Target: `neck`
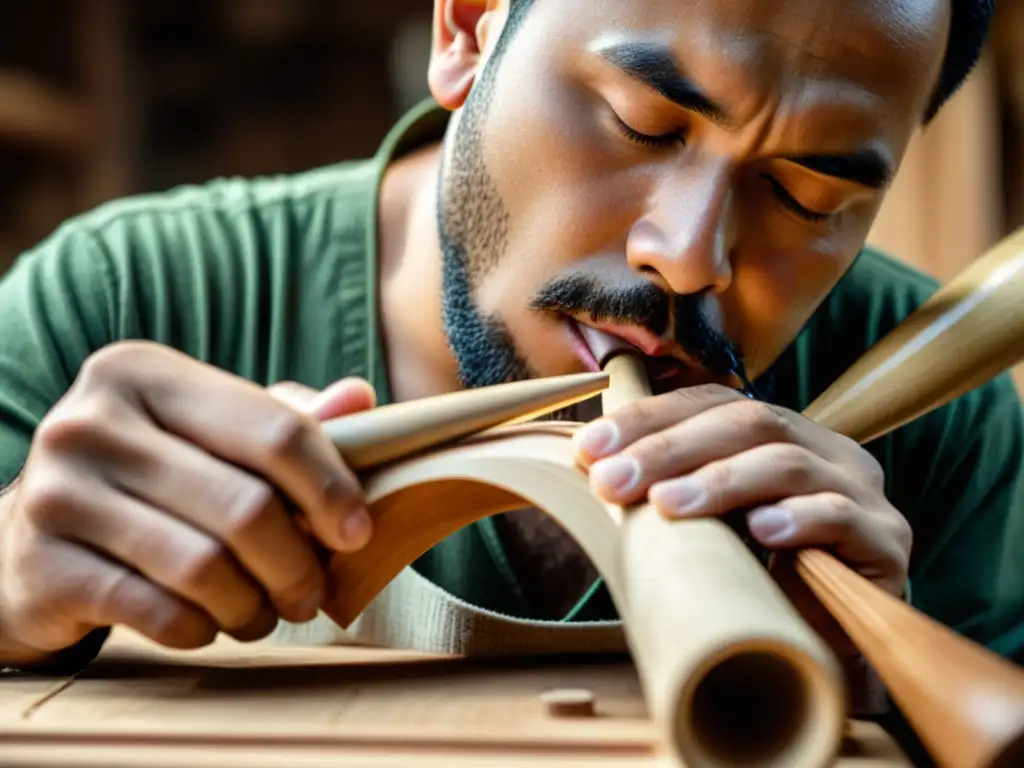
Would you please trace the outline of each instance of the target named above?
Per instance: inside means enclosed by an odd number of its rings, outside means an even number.
[[[457,366],[444,332],[442,320],[442,259],[436,217],[436,187],[442,149],[438,143],[395,161],[386,173],[382,183],[379,222],[379,258],[381,323],[392,401],[399,402],[448,393],[460,388]]]

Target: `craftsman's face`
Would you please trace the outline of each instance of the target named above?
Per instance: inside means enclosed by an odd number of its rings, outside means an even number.
[[[536,0],[516,33],[500,37],[507,10],[504,1],[469,27],[479,33],[437,45],[447,34],[438,20],[430,80],[436,99],[455,111],[446,143],[438,212],[445,262],[446,328],[465,382],[472,387],[528,376],[564,374],[593,367],[594,335],[580,332],[578,322],[625,337],[654,356],[672,354],[687,361],[681,370],[666,357],[648,361],[659,388],[728,379],[729,362],[741,358],[752,378],[762,374],[792,340],[851,264],[866,238],[890,177],[921,120],[941,66],[948,27],[947,0]]]

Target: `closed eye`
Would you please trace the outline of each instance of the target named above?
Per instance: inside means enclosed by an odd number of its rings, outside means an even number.
[[[808,209],[799,203],[778,180],[768,174],[762,174],[772,187],[775,194],[781,204],[799,217],[811,222],[818,223],[829,219],[832,214],[819,212]]]
[[[626,139],[633,143],[650,148],[660,149],[685,144],[685,133],[681,131],[674,131],[659,135],[651,135],[642,133],[634,129],[613,112],[613,116],[617,127]]]

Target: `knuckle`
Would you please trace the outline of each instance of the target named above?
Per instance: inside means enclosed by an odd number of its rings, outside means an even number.
[[[656,419],[660,408],[657,399],[646,398],[624,405],[607,418],[615,423],[621,432],[628,432],[632,428],[640,427]]]
[[[222,507],[224,511],[224,533],[229,541],[233,541],[260,526],[267,516],[274,513],[278,508],[279,504],[276,492],[269,484],[254,479],[242,478],[239,482],[232,484],[227,491],[227,498]]]
[[[742,426],[771,441],[784,442],[790,438],[790,425],[789,420],[784,410],[772,404],[749,400],[740,400],[731,406],[732,413]]]
[[[130,591],[132,576],[128,570],[118,568],[100,576],[98,575],[86,581],[91,586],[86,591],[97,612],[95,620],[100,620],[103,616],[116,615],[119,611],[119,607],[131,601]]]
[[[118,381],[123,378],[126,372],[139,365],[139,356],[147,354],[150,347],[149,343],[138,341],[121,341],[104,346],[87,357],[80,369],[77,380],[82,386],[87,387],[94,384],[105,384]]]
[[[688,389],[691,391],[691,400],[702,399],[717,399],[721,398],[730,399],[738,397],[736,390],[717,383],[705,383]]]
[[[700,472],[703,478],[703,485],[707,490],[709,497],[726,489],[730,488],[734,474],[728,462],[724,461],[712,461],[706,465]]]
[[[112,405],[108,397],[101,395],[95,396],[85,395],[63,404],[52,411],[40,422],[34,437],[34,444],[47,451],[60,452],[74,447],[94,444],[109,434],[114,416]]]
[[[197,648],[209,644],[215,639],[218,629],[213,621],[199,612],[188,608],[178,601],[162,595],[162,599],[149,600],[142,609],[143,614],[140,620],[146,634],[162,645],[175,648]]]
[[[172,580],[176,587],[190,595],[220,581],[228,565],[228,552],[225,546],[211,538],[200,544],[193,546],[190,551],[181,556]]]
[[[897,512],[891,516],[893,536],[902,553],[908,553],[912,551],[914,540],[914,534],[913,529],[908,520],[901,514]]]
[[[263,445],[271,458],[279,460],[291,460],[298,456],[308,441],[310,429],[310,421],[299,412],[286,406],[282,405],[266,423],[263,430]]]
[[[860,451],[859,454],[861,456],[860,473],[871,488],[878,491],[882,491],[886,483],[886,478],[885,471],[882,465],[876,457],[866,451]]]
[[[24,516],[34,527],[42,529],[51,529],[58,526],[66,517],[68,512],[76,506],[77,502],[74,485],[52,472],[34,473],[28,477],[19,491],[19,505]]]
[[[800,447],[790,443],[782,443],[771,446],[771,460],[774,470],[788,488],[792,488],[794,492],[809,487],[813,479],[813,470],[808,461],[808,453]]]
[[[849,539],[858,526],[859,508],[852,500],[842,494],[830,493],[825,495],[828,512],[829,526],[837,539]]]
[[[645,470],[651,468],[647,465],[657,465],[670,460],[673,453],[675,441],[667,432],[661,431],[647,436],[630,451],[641,464]]]

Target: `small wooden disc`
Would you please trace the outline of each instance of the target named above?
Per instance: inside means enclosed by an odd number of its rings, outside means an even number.
[[[541,698],[547,709],[548,714],[555,717],[592,717],[595,713],[595,697],[592,691],[585,689],[555,689],[542,693]]]

